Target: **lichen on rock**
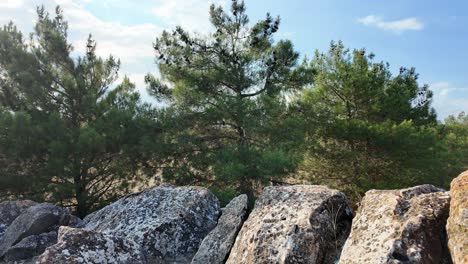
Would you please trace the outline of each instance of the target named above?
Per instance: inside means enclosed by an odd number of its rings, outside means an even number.
[[[451,196],[450,209],[450,215],[447,222],[448,244],[454,264],[463,264],[468,263],[468,171],[465,171],[452,181],[450,191]]]
[[[352,213],[346,202],[346,198],[343,193],[323,186],[297,185],[293,186],[284,186],[266,187],[257,201],[253,210],[244,224],[236,239],[227,261],[227,264],[250,263],[333,263],[338,257],[345,240],[349,233],[351,223]]]
[[[220,211],[219,202],[215,196],[205,188],[199,187],[178,187],[166,185],[152,188],[123,198],[84,218],[86,229],[129,239],[138,243],[143,249],[149,261],[156,263],[190,263],[204,237],[216,226]]]
[[[450,198],[449,193],[430,185],[423,185],[401,190],[371,190],[366,192],[356,216],[353,221],[351,233],[343,249],[339,264],[353,264],[368,263],[372,264],[397,263],[450,263],[450,259],[446,245],[446,235],[444,227],[448,216],[448,209]]]

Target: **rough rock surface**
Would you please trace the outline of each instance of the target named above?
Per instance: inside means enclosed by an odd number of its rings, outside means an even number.
[[[204,264],[208,263],[213,264],[224,263],[234,243],[236,236],[241,228],[247,213],[248,200],[247,195],[243,194],[235,198],[225,207],[216,227],[204,238],[196,254],[192,260],[192,264]]]
[[[17,243],[24,238],[33,235],[37,235],[51,231],[56,230],[58,225],[67,224],[70,218],[69,210],[46,203],[43,203],[32,206],[27,209],[11,223],[0,240],[0,257],[2,257],[9,248]]]
[[[254,209],[249,216],[238,235],[226,263],[232,264],[243,263],[333,263],[337,258],[351,227],[352,213],[346,202],[345,196],[341,192],[322,186],[297,185],[293,186],[286,186],[266,187],[261,196],[256,202]]]
[[[42,254],[46,248],[56,243],[57,241],[57,231],[50,231],[52,232],[45,233],[38,235],[34,235],[26,237],[16,244],[8,249],[5,254],[5,260],[10,262],[29,259],[35,256]]]
[[[150,263],[189,263],[197,251],[202,240],[216,225],[220,211],[219,202],[215,196],[205,188],[199,187],[178,187],[163,185],[125,197],[84,218],[86,229],[110,234],[130,239],[142,246],[147,258]]]
[[[22,213],[28,208],[32,206],[37,204],[38,203],[28,200],[20,200],[16,201],[9,201],[1,202],[0,205],[0,239],[1,239],[6,230],[11,223]]]
[[[456,264],[468,263],[468,171],[465,171],[452,181],[450,191],[451,196],[450,209],[450,215],[447,222],[447,231],[449,240],[448,244],[453,262]]]
[[[423,185],[401,190],[370,190],[365,195],[353,223],[351,233],[343,249],[339,264],[356,264],[367,263],[371,264],[396,263],[450,263],[450,258],[446,244],[445,224],[448,216],[450,197],[448,193],[431,185]]]
[[[78,229],[62,226],[59,230],[59,239],[58,243],[48,248],[38,259],[37,264],[64,263],[77,263],[126,264],[134,264],[147,263],[140,246],[134,241],[120,237],[82,229]]]

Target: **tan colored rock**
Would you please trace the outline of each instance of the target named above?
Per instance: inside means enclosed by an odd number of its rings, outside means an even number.
[[[365,195],[353,223],[351,233],[342,251],[339,264],[362,264],[419,263],[423,264],[440,263],[450,263],[450,258],[446,242],[445,224],[447,219],[450,199],[449,193],[430,185],[423,185],[401,190],[370,190]]]
[[[448,244],[454,264],[462,264],[468,263],[468,171],[465,171],[452,181],[450,191],[451,196],[450,209],[450,215],[447,222],[447,231],[449,240]]]
[[[346,202],[344,194],[340,192],[323,186],[296,185],[294,186],[286,186],[266,187],[261,196],[256,202],[254,209],[249,216],[238,235],[227,261],[228,264],[271,263],[333,263],[337,258],[344,242],[349,233],[351,223],[352,213]]]

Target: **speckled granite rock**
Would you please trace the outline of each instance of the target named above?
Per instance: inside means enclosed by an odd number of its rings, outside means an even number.
[[[137,243],[131,240],[111,235],[82,229],[78,229],[62,226],[59,230],[59,238],[58,243],[48,248],[38,259],[37,264],[64,263],[76,264],[81,263],[120,264],[142,264],[147,263],[141,248]]]
[[[122,237],[135,241],[142,246],[147,258],[150,263],[190,263],[204,237],[216,226],[220,211],[219,202],[215,196],[205,188],[199,187],[176,187],[167,185],[153,188],[125,197],[84,218],[86,229]]]
[[[249,263],[318,263],[333,263],[337,258],[344,242],[349,233],[351,223],[352,213],[346,202],[345,196],[341,192],[322,186],[294,185],[296,186],[289,186],[266,187],[260,197],[256,202],[254,209],[249,216],[238,235],[227,261],[228,264]]]
[[[38,235],[50,231],[57,230],[58,226],[64,224],[66,225],[70,219],[70,215],[67,209],[59,207],[47,203],[43,203],[32,206],[27,209],[11,223],[0,240],[0,257],[2,257],[9,248],[17,243],[24,238],[33,235]]]
[[[451,196],[450,209],[450,215],[447,222],[447,230],[449,241],[448,245],[450,250],[452,259],[455,264],[462,264],[468,263],[468,171],[465,171],[452,181],[450,191]]]
[[[16,201],[9,201],[1,202],[0,205],[0,239],[1,239],[6,230],[11,223],[22,213],[28,208],[32,206],[37,204],[38,203],[28,200],[20,200]]]
[[[57,241],[57,231],[51,231],[51,232],[39,234],[40,235],[34,235],[26,237],[16,244],[8,249],[5,254],[5,261],[10,262],[29,259],[35,256],[42,254],[46,248],[56,243]]]
[[[204,264],[208,263],[213,264],[219,264],[224,263],[234,243],[236,236],[243,224],[247,211],[248,200],[247,195],[243,194],[235,198],[225,207],[216,227],[204,238],[196,254],[192,260],[192,264]]]
[[[351,233],[343,249],[339,264],[357,264],[366,263],[370,264],[399,263],[419,263],[423,264],[438,263],[450,263],[450,258],[446,244],[445,224],[448,216],[450,197],[448,193],[431,185],[423,185],[401,190],[371,190],[367,192],[353,221]]]

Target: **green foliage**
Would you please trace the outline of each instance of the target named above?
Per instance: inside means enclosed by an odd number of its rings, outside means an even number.
[[[364,49],[349,51],[341,42],[332,44],[327,54],[316,52],[312,61],[298,62],[299,55],[289,40],[275,41],[274,37],[279,28],[280,20],[267,14],[265,19],[250,25],[244,2],[233,0],[229,12],[212,5],[209,16],[215,32],[204,36],[192,34],[179,27],[171,32],[164,31],[154,42],[157,64],[162,77],[146,76],[149,92],[159,103],[158,109],[142,103],[134,85],[126,78],[117,83],[120,62],[111,56],[106,59],[96,57],[96,42],[89,36],[84,56],[72,56],[73,47],[67,42],[68,26],[59,7],[53,16],[38,7],[38,21],[28,42],[12,22],[0,29],[0,195],[1,199],[17,197],[56,202],[63,206],[75,208],[78,215],[82,216],[133,190],[137,186],[144,186],[143,177],[155,175],[168,182],[209,186],[224,206],[239,193],[248,193],[252,206],[255,193],[265,185],[285,183],[283,179],[297,180],[298,174],[306,183],[325,184],[347,192],[353,201],[370,188],[400,188],[423,183],[431,183],[446,187],[452,178],[468,167],[468,116],[462,113],[457,117],[451,116],[443,124],[437,123],[435,112],[431,107],[432,93],[427,85],[421,86],[414,68],[401,68],[397,75],[392,74],[387,63],[373,61],[375,56]]]
[[[307,74],[308,66],[297,64],[298,55],[294,50],[291,42],[284,40],[275,43],[272,38],[279,25],[279,18],[274,19],[269,14],[262,20],[249,27],[244,2],[232,1],[230,13],[225,12],[221,7],[210,6],[210,16],[215,32],[205,37],[193,36],[179,26],[171,33],[165,31],[157,39],[154,46],[162,79],[158,80],[150,75],[146,79],[150,86],[150,91],[157,99],[168,102],[167,111],[172,113],[173,132],[168,139],[172,144],[171,159],[167,163],[171,165],[163,169],[163,175],[166,179],[179,183],[225,184],[251,194],[259,186],[269,183],[271,179],[283,177],[294,170],[301,158],[300,150],[303,134],[288,109],[287,96],[295,93],[310,81],[311,76]]]
[[[468,169],[468,116],[465,112],[461,112],[458,116],[449,116],[445,121],[443,128],[444,137],[441,139],[439,144],[442,145],[442,151],[439,152],[440,159],[442,163],[442,169],[447,176],[445,180],[445,186],[448,187],[451,179],[459,174],[459,173]]]
[[[312,66],[317,72],[316,81],[311,89],[305,90],[302,97],[297,100],[297,107],[302,113],[307,124],[309,149],[302,170],[305,177],[315,182],[328,184],[347,191],[351,196],[356,197],[371,188],[398,188],[422,182],[440,183],[433,173],[433,168],[438,165],[435,153],[439,135],[434,110],[429,107],[433,96],[427,86],[420,87],[417,82],[418,76],[413,69],[402,68],[397,76],[392,76],[388,64],[373,61],[374,55],[366,53],[364,49],[351,51],[344,48],[343,43],[332,43],[328,54],[316,53]]]
[[[126,78],[117,87],[113,84],[117,78],[120,62],[112,57],[101,59],[95,55],[96,43],[90,36],[87,43],[85,57],[72,58],[70,54],[73,48],[67,41],[67,23],[64,19],[60,8],[56,9],[55,17],[51,17],[43,8],[38,8],[38,21],[28,43],[24,41],[21,34],[11,22],[0,30],[0,84],[2,88],[0,96],[1,109],[0,116],[0,192],[7,197],[13,195],[57,202],[63,205],[76,207],[76,212],[81,216],[115,198],[130,191],[140,164],[146,162],[141,144],[148,132],[154,133],[157,123],[148,121],[152,110],[139,102],[139,96],[134,90],[134,85]]]

